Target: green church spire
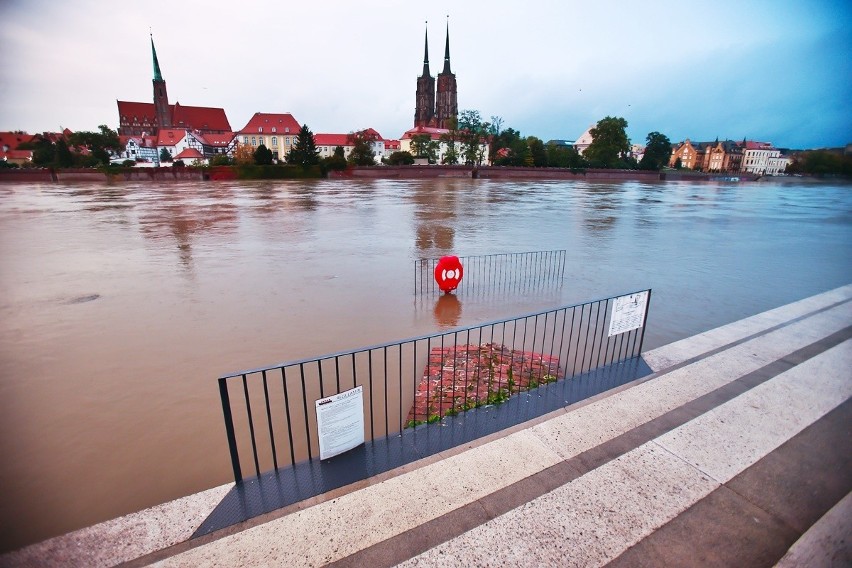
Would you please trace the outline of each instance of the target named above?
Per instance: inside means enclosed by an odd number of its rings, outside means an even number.
[[[151,43],[153,59],[154,81],[163,81],[161,71],[159,65],[155,47],[154,44],[152,34],[151,36]]]

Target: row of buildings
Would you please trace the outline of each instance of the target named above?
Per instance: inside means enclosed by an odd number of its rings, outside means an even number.
[[[739,143],[729,140],[709,142],[693,142],[687,139],[673,146],[669,163],[669,167],[680,167],[708,172],[727,172],[731,173],[742,172],[763,175],[778,175],[784,173],[792,158],[766,142],[751,141],[744,139]]]
[[[151,49],[153,64],[153,102],[117,101],[119,120],[118,134],[123,150],[115,157],[116,161],[131,160],[142,166],[160,166],[160,158],[166,151],[172,160],[180,160],[189,165],[202,164],[219,155],[233,156],[240,145],[253,149],[262,145],[271,150],[274,160],[283,161],[296,142],[301,125],[291,113],[255,113],[241,129],[234,131],[223,108],[190,106],[170,103],[166,82],[161,71],[155,46],[151,37]],[[444,139],[458,113],[456,76],[451,72],[449,30],[447,26],[443,68],[436,78],[431,75],[429,63],[428,30],[425,36],[425,50],[422,74],[417,79],[413,127],[397,139],[386,138],[370,127],[363,131],[371,141],[372,149],[378,160],[398,151],[412,152],[412,141],[417,137],[427,137],[437,143],[437,157],[439,164],[450,151]],[[751,141],[692,142],[688,139],[673,146],[669,166],[712,172],[747,172],[766,175],[782,174],[791,160],[768,143]],[[0,133],[0,159],[21,163],[32,159],[32,152],[16,149],[20,143],[30,141],[34,136],[20,133]],[[351,135],[342,133],[314,133],[314,141],[321,157],[330,157],[339,145],[348,157],[354,146]],[[571,145],[581,153],[592,143],[591,126],[575,142],[559,141],[565,145]],[[638,161],[644,151],[643,146],[633,145],[632,154]],[[483,144],[480,153],[488,164],[488,144]],[[43,137],[68,136],[64,133],[44,133]],[[461,154],[461,145],[458,141],[454,152]]]
[[[742,172],[763,175],[782,175],[792,160],[791,156],[767,142],[752,141],[744,139],[739,142],[730,140],[707,142],[695,142],[687,139],[678,143],[673,144],[668,166],[672,168],[678,167],[705,172],[737,173]],[[595,127],[591,125],[575,142],[570,143],[581,155],[594,139],[590,131]],[[640,161],[645,151],[644,146],[634,144],[631,148],[631,156]]]

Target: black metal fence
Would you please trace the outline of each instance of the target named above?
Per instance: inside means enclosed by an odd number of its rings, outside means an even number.
[[[651,293],[650,289],[450,331],[229,374],[218,379],[229,449],[236,482],[242,482],[245,470],[254,475],[319,457],[319,440],[315,402],[358,386],[363,386],[364,438],[368,441],[397,434],[406,428],[428,428],[429,424],[483,405],[498,404],[517,394],[640,356]],[[621,309],[631,303],[633,322],[625,320]]]
[[[487,292],[522,291],[532,289],[540,290],[541,288],[560,284],[564,278],[566,263],[566,250],[551,250],[458,257],[463,266],[464,274],[457,290],[461,292]],[[434,294],[440,292],[434,277],[434,271],[439,259],[417,259],[414,266],[415,295]]]

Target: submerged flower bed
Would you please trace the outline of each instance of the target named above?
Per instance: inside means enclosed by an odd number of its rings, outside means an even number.
[[[436,347],[431,350],[426,368],[415,395],[414,402],[406,421],[406,427],[438,421],[445,416],[451,416],[476,407],[504,402],[513,395],[562,378],[558,363],[558,357],[532,352],[510,349],[500,344],[487,343],[480,345],[464,345],[444,348]]]

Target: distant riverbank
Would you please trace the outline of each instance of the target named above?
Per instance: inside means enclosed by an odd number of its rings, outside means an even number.
[[[421,166],[390,166],[354,167],[328,173],[330,179],[407,179],[468,178],[522,180],[610,180],[643,181],[754,181],[761,177],[754,174],[742,173],[703,173],[686,170],[676,171],[663,171],[596,169],[538,168],[489,166],[474,167],[466,166],[425,165]],[[249,175],[238,167],[218,166],[210,168],[176,167],[146,168],[129,168],[117,170],[83,169],[41,169],[13,168],[0,170],[0,182],[101,182],[118,183],[125,182],[212,181],[243,179],[294,179],[320,177],[318,169],[304,172],[298,167],[272,166],[252,168]]]

